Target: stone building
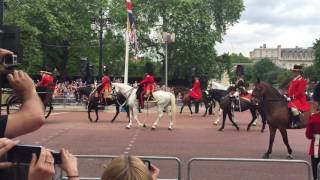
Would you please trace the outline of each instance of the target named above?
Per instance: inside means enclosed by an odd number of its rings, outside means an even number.
[[[254,49],[250,54],[250,59],[255,60],[259,60],[263,58],[267,58],[271,59],[273,63],[282,68],[288,69],[292,69],[294,64],[297,64],[302,65],[305,67],[309,66],[313,64],[314,56],[314,51],[312,47],[306,48],[297,47],[293,48],[281,48],[281,45],[278,45],[277,48],[267,48],[266,44],[265,44],[259,48]]]

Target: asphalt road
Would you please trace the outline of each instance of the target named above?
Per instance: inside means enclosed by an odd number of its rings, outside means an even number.
[[[132,129],[126,131],[127,119],[125,113],[121,113],[115,123],[109,123],[115,112],[101,112],[100,115],[101,120],[97,123],[89,123],[86,112],[55,112],[46,120],[45,125],[35,132],[18,138],[24,144],[39,144],[52,149],[58,150],[63,147],[69,149],[73,154],[92,155],[117,155],[126,153],[134,155],[147,156],[172,156],[181,159],[182,163],[182,179],[186,179],[187,175],[187,166],[188,160],[194,157],[218,157],[251,158],[261,158],[267,148],[269,133],[267,127],[264,133],[260,133],[261,122],[258,122],[258,126],[252,128],[250,132],[245,131],[250,118],[249,112],[240,113],[236,114],[240,128],[239,132],[228,122],[223,132],[217,131],[219,126],[215,126],[211,123],[215,120],[215,116],[201,117],[202,113],[190,116],[188,112],[183,112],[183,114],[177,114],[177,120],[173,131],[168,131],[168,120],[169,116],[165,115],[160,123],[159,128],[152,132],[150,128],[157,115],[154,111],[139,113],[139,118],[147,124],[147,128],[139,128],[135,122]],[[204,162],[194,162],[192,169],[192,179],[221,179],[225,180],[234,179],[247,180],[256,179],[267,180],[271,179],[275,180],[279,179],[284,180],[296,180],[307,179],[306,170],[305,166],[294,164],[263,163]],[[304,134],[304,130],[288,130],[290,144],[294,152],[294,159],[300,159],[309,161],[308,150],[309,143]],[[80,159],[79,164],[81,176],[92,177],[99,177],[103,169],[103,164],[108,163],[104,160],[92,159],[84,160]],[[177,173],[176,163],[169,161],[154,161],[151,162],[155,164],[161,169],[160,178],[175,178]],[[280,133],[277,133],[271,158],[276,159],[285,159],[287,155],[286,148],[281,139]]]

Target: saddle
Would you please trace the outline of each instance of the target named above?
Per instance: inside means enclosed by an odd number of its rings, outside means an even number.
[[[155,100],[152,93],[151,92],[147,93],[149,92],[145,93],[144,97],[144,101],[146,101],[150,102],[155,101]]]

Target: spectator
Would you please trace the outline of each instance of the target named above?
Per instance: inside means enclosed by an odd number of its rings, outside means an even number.
[[[22,98],[22,105],[19,112],[14,113],[7,116],[0,116],[0,138],[3,137],[13,138],[36,130],[41,127],[44,121],[44,110],[43,105],[35,89],[34,83],[30,77],[24,72],[20,70],[15,70],[13,73],[8,75],[8,80],[15,93]],[[0,49],[0,58],[4,57],[5,55],[12,54],[9,50]]]
[[[156,167],[153,165],[151,165],[151,170],[148,170],[147,166],[137,157],[133,156],[119,156],[111,161],[106,168],[106,170],[104,171],[101,179],[104,180],[156,180],[159,174],[160,170]]]
[[[313,114],[309,117],[309,118],[306,130],[306,137],[311,140],[310,148],[309,150],[309,154],[311,158],[313,173],[314,179],[316,180],[317,178],[317,167],[320,161],[319,158],[320,153],[319,149],[320,133],[320,112],[318,112]],[[316,109],[320,102],[320,85],[318,84],[315,89],[313,95],[313,99],[316,103],[317,104]]]

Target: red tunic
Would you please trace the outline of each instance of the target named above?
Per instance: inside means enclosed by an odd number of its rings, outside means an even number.
[[[202,97],[200,86],[200,81],[198,80],[197,79],[194,83],[193,88],[192,88],[190,93],[189,94],[190,96],[197,100],[201,99]]]
[[[309,150],[309,154],[310,156],[314,156],[314,135],[316,134],[320,134],[320,113],[318,113],[311,115],[309,118],[305,133],[307,138],[311,140],[310,148]],[[320,157],[320,152],[318,152],[318,157]]]
[[[108,90],[108,92],[111,92],[110,80],[109,76],[105,75],[102,77],[101,84],[102,88],[102,92],[105,92],[103,91]]]
[[[144,92],[150,91],[152,94],[154,91],[154,77],[151,75],[147,74],[145,77],[139,84],[144,86]]]
[[[40,87],[47,87],[45,88],[50,89],[54,90],[54,85],[53,87],[54,80],[52,76],[48,74],[43,74],[42,77],[41,81],[38,83],[39,88]]]
[[[106,90],[110,93],[111,91],[110,80],[109,76],[105,75],[102,77],[101,84],[101,88],[102,86],[100,93],[100,99],[102,102],[104,98],[104,94]]]
[[[288,105],[289,108],[294,107],[300,110],[301,111],[309,111],[310,109],[310,107],[308,103],[307,102],[305,94],[306,87],[307,81],[301,76],[297,76],[299,77],[294,78],[290,83],[287,94],[288,94],[288,96],[292,98],[292,101],[289,102]]]

